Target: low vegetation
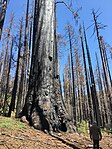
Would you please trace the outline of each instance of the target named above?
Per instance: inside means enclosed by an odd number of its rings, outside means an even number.
[[[16,118],[16,120],[13,118],[9,118],[0,116],[0,128],[5,128],[16,129],[20,128],[25,129],[28,127],[26,126],[18,120]]]
[[[29,126],[28,125],[28,124],[20,122],[20,120],[18,119],[13,118],[15,117],[9,118],[0,116],[0,149],[6,149],[8,148],[13,149],[17,149],[19,148],[24,149],[22,148],[29,149],[44,149],[42,148],[49,149],[70,149],[74,148],[77,149],[81,149],[92,148],[92,142],[88,136],[89,134],[86,128],[87,124],[85,121],[81,122],[78,127],[78,131],[81,133],[66,133],[68,132],[53,133],[53,135],[52,136],[41,131],[35,129]],[[112,147],[111,136],[106,133],[104,134],[103,132],[103,138],[100,143],[100,146],[104,149],[111,149]]]

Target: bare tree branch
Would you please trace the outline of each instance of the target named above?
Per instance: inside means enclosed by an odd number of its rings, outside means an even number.
[[[65,1],[59,1],[55,3],[58,4],[60,3],[61,5],[61,3],[65,5],[67,8],[68,9],[71,11],[75,19],[79,18],[79,15],[78,14],[79,10],[83,9],[82,8],[81,6],[76,12],[71,8],[72,4],[72,0],[69,6]]]

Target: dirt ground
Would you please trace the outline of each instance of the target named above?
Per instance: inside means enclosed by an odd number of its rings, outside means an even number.
[[[92,143],[88,136],[86,136],[83,134],[73,133],[75,134],[65,133],[56,133],[52,135],[52,136],[41,131],[35,129],[31,127],[26,124],[24,124],[26,128],[14,128],[16,127],[8,128],[0,128],[0,149],[73,149],[71,148],[78,149],[83,149],[92,148]],[[103,138],[101,142],[100,143],[100,147],[103,149],[112,149],[112,137],[107,134],[103,134]]]

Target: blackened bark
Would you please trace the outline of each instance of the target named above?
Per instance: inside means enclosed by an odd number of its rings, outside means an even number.
[[[70,48],[70,57],[71,61],[72,73],[72,82],[73,94],[73,98],[72,96],[73,100],[72,98],[73,107],[73,111],[74,121],[75,126],[76,124],[76,105],[75,92],[75,84],[74,71],[73,57],[72,41],[71,42],[72,38],[71,40],[70,26],[68,26],[68,33]]]
[[[4,60],[4,64],[2,77],[1,84],[1,95],[3,91],[3,95],[5,90],[6,90],[8,83],[7,85],[8,82],[6,81],[10,81],[9,80],[8,76],[9,77],[8,75],[10,74],[10,71],[7,70],[9,70],[8,59],[9,48],[9,44],[11,32],[13,22],[14,16],[13,14],[12,14],[9,26],[7,33],[7,38],[6,47],[6,51]],[[7,100],[5,96],[3,109],[3,113],[5,116],[5,110],[6,112],[5,108],[6,110],[6,100]]]
[[[0,1],[0,6],[2,10],[0,14],[0,41],[1,39],[2,31],[4,23],[6,11],[7,5],[7,0],[3,0],[3,1],[4,2]]]
[[[14,39],[12,39],[12,42],[10,52],[10,56],[8,68],[7,79],[6,88],[4,101],[3,112],[4,117],[6,114],[7,107],[8,105],[7,96],[9,88],[9,84],[10,74],[12,61],[12,53],[14,41]]]
[[[48,0],[50,1],[44,0],[38,0],[40,1],[36,1],[35,7],[36,6],[35,11],[36,13],[34,17],[34,28],[35,32],[33,36],[36,38],[34,39],[33,37],[33,48],[32,55],[33,53],[32,60],[31,69],[29,85],[28,93],[26,99],[25,105],[23,109],[22,115],[25,115],[31,124],[37,129],[52,131],[56,128],[64,129],[64,131],[66,130],[67,126],[65,112],[63,106],[60,110],[60,104],[62,104],[62,102],[61,101],[57,101],[55,93],[55,78],[54,69],[55,67],[54,62],[55,56],[54,58],[56,48],[55,45],[55,38],[54,34],[55,18],[55,0]],[[60,114],[58,116],[57,112],[57,108]],[[59,105],[56,103],[60,103]],[[61,113],[62,108],[63,111]]]
[[[112,86],[112,80],[109,66],[107,55],[106,51],[106,47],[105,43],[103,39],[103,36],[101,39],[102,51],[103,53],[106,66],[106,70],[107,69],[110,82],[111,88]]]
[[[103,49],[102,44],[103,46],[102,39],[102,38],[99,33],[99,27],[97,22],[97,18],[94,11],[92,12],[95,24],[95,26],[97,37],[99,47],[100,51],[101,59],[102,59],[102,63],[104,74],[104,75],[106,86],[107,97],[109,110],[110,110],[110,116],[109,114],[110,120],[111,126],[112,124],[112,95],[110,85],[108,78],[108,74],[106,66],[105,57],[104,56]]]
[[[87,70],[86,61],[85,54],[83,40],[81,30],[80,28],[80,33],[81,43],[83,56],[84,66],[85,75],[86,81],[87,94],[89,106],[89,119],[91,123],[93,122],[92,109],[92,104],[90,92],[88,78]]]
[[[12,95],[11,102],[9,108],[8,116],[10,117],[11,115],[11,113],[14,109],[15,102],[17,93],[18,81],[18,77],[20,64],[20,60],[21,54],[20,56],[21,52],[22,45],[21,41],[22,35],[23,21],[23,18],[22,18],[20,26],[19,40],[18,51],[17,64],[15,76],[13,89],[12,90]]]
[[[100,112],[102,116],[102,126],[105,126],[106,123],[108,123],[108,110],[106,106],[105,100],[103,99],[105,99],[103,87],[101,76],[99,64],[98,59],[97,53],[95,53],[96,55],[97,69],[97,71],[98,75],[97,73],[98,78],[98,82],[99,92],[100,103],[101,109],[100,107]]]
[[[28,47],[29,49],[28,44],[28,20],[29,4],[29,0],[27,0],[26,12],[25,25],[24,41],[24,49],[22,61],[22,67],[20,79],[19,86],[19,91],[17,101],[17,111],[16,116],[18,117],[19,114],[22,109],[22,105],[24,104],[27,90],[27,74],[28,66],[27,68],[28,64],[27,66],[28,62],[27,64],[28,60],[27,62],[28,54]],[[14,108],[15,106],[15,101],[14,103]]]
[[[91,85],[90,89],[91,87],[91,93],[93,105],[94,115],[95,120],[96,118],[97,124],[99,127],[100,125],[100,120],[101,122],[99,107],[98,99],[97,95],[95,82],[94,77],[92,66],[91,61],[89,50],[88,43],[87,45],[87,40],[85,30],[85,29],[83,26],[84,32],[84,36],[85,42],[87,53],[89,67],[90,75]]]

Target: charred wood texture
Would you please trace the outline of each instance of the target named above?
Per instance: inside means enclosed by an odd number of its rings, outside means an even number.
[[[107,99],[109,111],[109,116],[111,125],[112,127],[112,98],[111,87],[111,83],[108,78],[108,68],[106,67],[107,65],[106,61],[105,57],[106,59],[104,51],[105,49],[104,48],[104,44],[102,38],[102,36],[100,36],[99,29],[100,25],[99,27],[97,20],[98,16],[97,17],[94,11],[92,13],[93,15],[95,26],[97,38],[100,52],[102,63],[103,68],[104,76],[106,87]]]
[[[6,11],[7,5],[7,0],[0,0],[0,10],[1,8],[0,17],[0,41],[1,39],[2,31],[5,18]]]
[[[20,24],[19,38],[18,49],[17,63],[15,75],[14,83],[12,91],[12,95],[11,102],[9,108],[8,116],[10,117],[11,116],[11,112],[14,108],[14,103],[16,99],[18,85],[19,75],[20,63],[21,51],[22,45],[22,40],[21,42],[22,38],[21,40],[22,36],[23,21],[23,17]],[[16,110],[16,115],[17,113],[17,108]],[[18,106],[18,102],[17,100],[17,104]]]
[[[93,106],[94,117],[97,122],[97,125],[100,126],[101,119],[100,115],[99,104],[97,94],[95,82],[93,71],[92,66],[90,55],[89,49],[86,36],[85,28],[83,26],[84,32],[84,36],[86,48],[88,60],[89,68],[90,75],[91,87],[90,85],[91,90],[91,94],[92,98]]]
[[[40,1],[35,1],[35,7],[34,24],[33,41],[32,60],[30,77],[28,93],[26,99],[25,105],[22,112],[22,115],[25,115],[31,124],[37,129],[45,130],[50,131],[55,131],[56,129],[60,129],[67,132],[67,128],[71,129],[70,128],[71,125],[67,123],[68,121],[65,110],[62,103],[62,99],[56,96],[56,85],[59,81],[58,75],[55,75],[56,70],[55,61],[56,54],[55,37],[55,1],[53,0],[38,0]],[[66,125],[68,124],[69,126]]]
[[[81,27],[80,30],[80,35],[82,50],[83,56],[84,68],[86,83],[87,93],[89,108],[89,119],[91,123],[93,122],[92,109],[92,104],[90,91],[88,77],[87,68],[86,59],[84,46],[82,34]]]

